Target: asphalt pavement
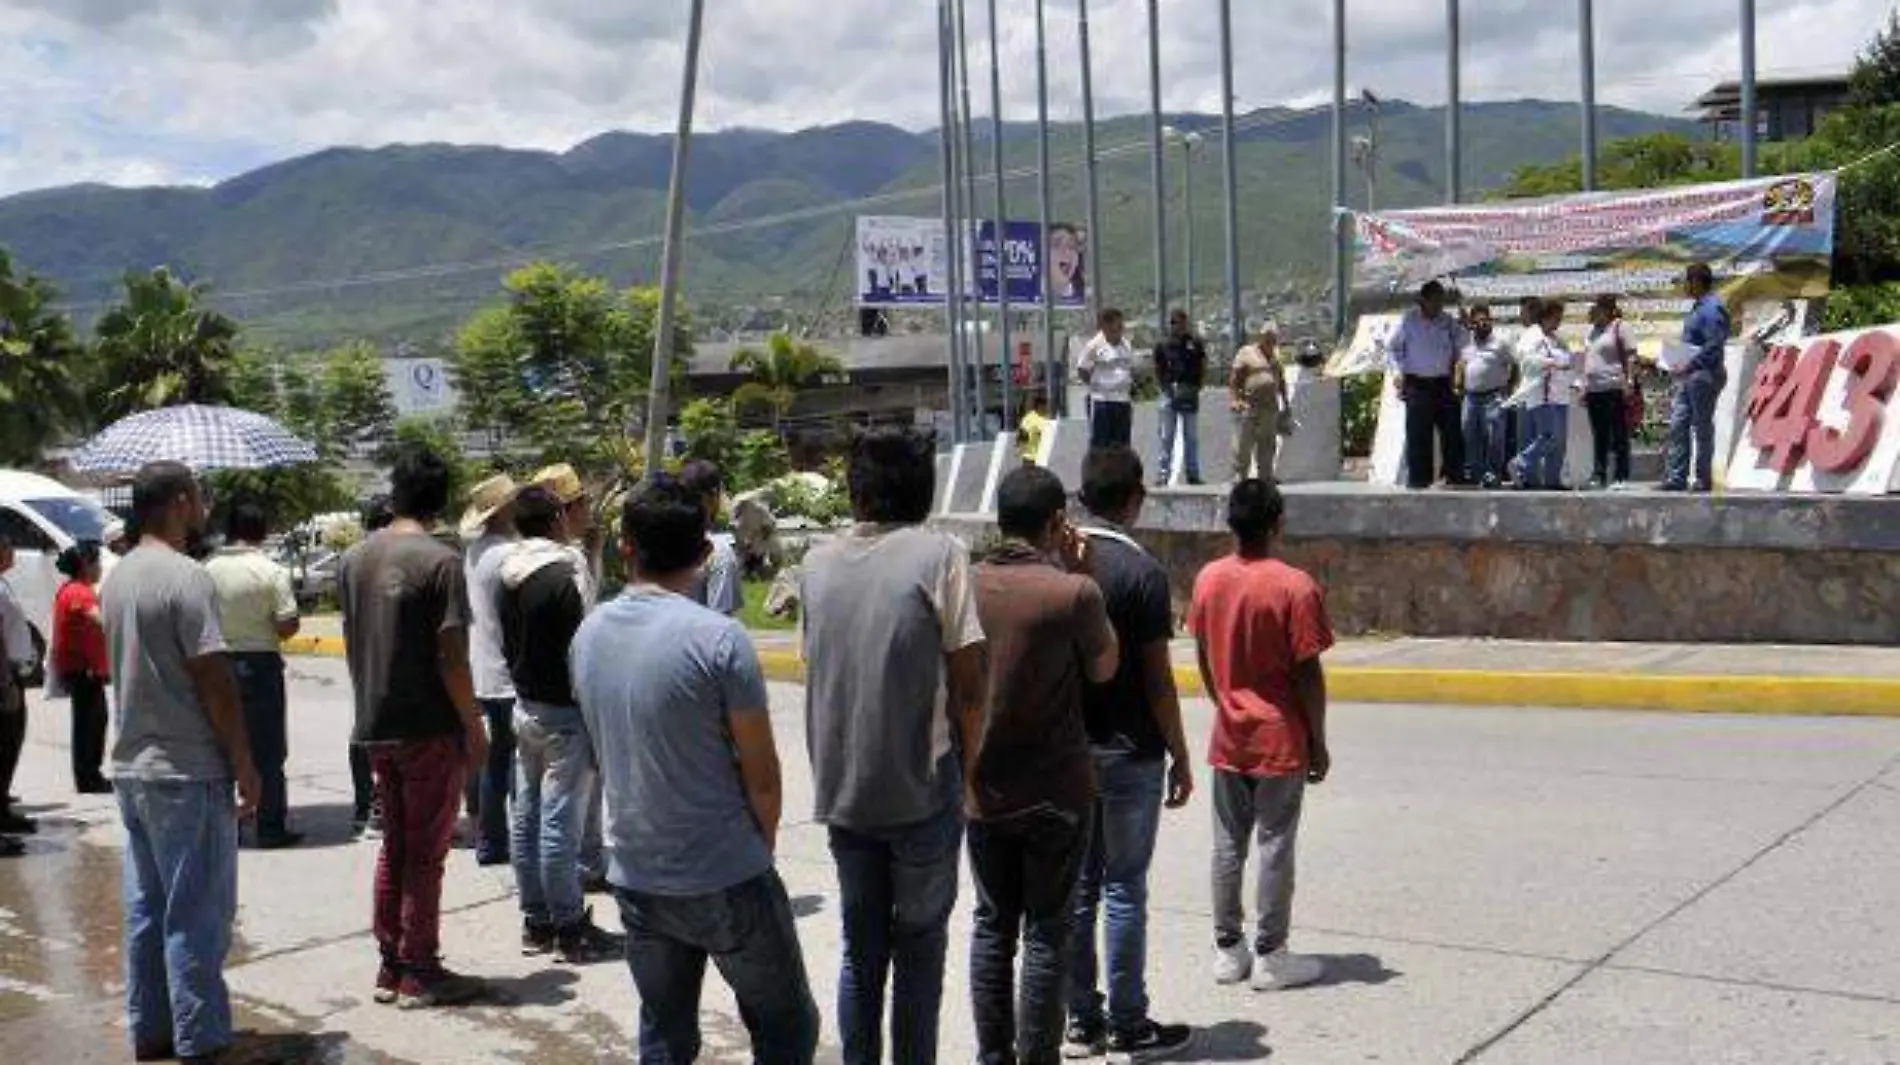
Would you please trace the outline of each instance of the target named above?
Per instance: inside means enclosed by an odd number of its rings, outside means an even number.
[[[1156,1016],[1197,1025],[1197,1042],[1175,1061],[1331,1063],[1895,1063],[1900,1056],[1900,720],[1344,704],[1333,713],[1334,778],[1311,795],[1302,837],[1294,948],[1323,956],[1330,976],[1319,987],[1267,996],[1211,984],[1207,875],[1211,812],[1204,796],[1165,820],[1153,881],[1150,978]],[[348,690],[341,661],[300,657],[291,661],[292,818],[312,839],[297,851],[243,853],[237,942],[229,972],[242,1023],[269,1036],[255,1060],[309,1063],[559,1063],[631,1059],[636,1000],[622,965],[569,969],[519,955],[511,873],[477,867],[467,850],[452,855],[445,891],[444,949],[452,966],[493,980],[490,1003],[441,1013],[400,1013],[370,1001],[376,959],[367,924],[375,843],[349,841]],[[120,987],[119,827],[110,797],[76,797],[68,781],[65,706],[34,703],[30,743],[16,788],[46,826],[25,857],[0,861],[0,1062],[124,1062]],[[806,821],[812,794],[803,749],[801,688],[777,684],[772,703],[785,767],[788,823],[779,853],[825,1025],[820,1060],[836,1062],[837,890],[822,828]],[[956,914],[944,1012],[942,1061],[972,1060],[967,974],[969,889]],[[734,1007],[715,977],[707,982],[704,1062],[749,1061]],[[1208,733],[1210,706],[1193,699],[1187,714],[1197,745]],[[611,900],[595,898],[597,919],[616,925]]]

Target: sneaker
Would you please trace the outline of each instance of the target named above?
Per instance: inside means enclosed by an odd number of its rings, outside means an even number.
[[[557,960],[566,965],[583,965],[615,960],[624,956],[625,943],[622,937],[599,928],[592,922],[590,909],[579,921],[556,931],[554,951]]]
[[[90,778],[78,784],[75,789],[78,794],[85,795],[100,795],[111,794],[115,791],[112,783],[104,777]]]
[[[1067,1027],[1061,1053],[1064,1060],[1085,1060],[1103,1055],[1108,1049],[1106,1025],[1099,1021],[1088,1022],[1074,1021]]]
[[[1249,978],[1253,965],[1253,956],[1244,943],[1237,939],[1231,943],[1217,945],[1214,961],[1214,976],[1218,985],[1231,985],[1242,983]]]
[[[550,923],[524,920],[521,941],[521,948],[523,956],[536,956],[551,953],[556,947],[556,934],[554,926]]]
[[[1192,1042],[1193,1032],[1188,1025],[1164,1025],[1149,1021],[1140,1030],[1112,1033],[1107,1040],[1107,1052],[1111,1061],[1136,1062],[1156,1060],[1184,1049]]]
[[[397,1008],[403,1010],[425,1009],[467,1004],[483,996],[487,990],[484,982],[478,979],[454,973],[438,966],[434,971],[426,974],[408,974],[402,978],[396,1000]]]
[[[1252,989],[1263,992],[1291,989],[1315,983],[1324,976],[1324,965],[1318,958],[1290,953],[1283,948],[1274,952],[1260,955],[1254,967]]]
[[[386,962],[379,967],[375,982],[373,1001],[379,1004],[388,1005],[396,1002],[400,991],[401,981],[400,971],[395,965]]]
[[[476,860],[478,866],[485,867],[505,866],[511,864],[511,856],[508,850],[485,850],[477,847]]]

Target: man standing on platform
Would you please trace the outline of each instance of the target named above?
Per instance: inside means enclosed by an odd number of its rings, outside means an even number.
[[[1123,312],[1108,307],[1100,313],[1098,335],[1088,343],[1077,362],[1077,374],[1088,389],[1090,436],[1090,447],[1129,446],[1132,438],[1132,401],[1134,381],[1134,353],[1124,334],[1125,322]]]
[[[511,851],[508,802],[513,786],[515,690],[503,649],[503,638],[495,611],[501,587],[501,567],[516,543],[513,510],[519,488],[508,474],[500,474],[475,485],[458,531],[468,543],[465,555],[466,576],[470,595],[470,659],[476,694],[488,727],[490,753],[479,774],[478,797],[479,834],[476,849],[477,862],[484,867],[509,864]]]
[[[1714,274],[1706,262],[1689,265],[1684,279],[1692,305],[1683,325],[1682,342],[1696,351],[1687,366],[1674,374],[1676,387],[1669,424],[1664,491],[1712,491],[1716,401],[1727,384],[1726,347],[1732,330],[1730,314],[1714,291]]]
[[[440,456],[417,447],[400,454],[391,473],[393,522],[361,543],[339,567],[338,584],[348,664],[356,699],[355,740],[367,746],[385,822],[374,882],[373,931],[382,956],[373,997],[409,1009],[459,1004],[482,995],[482,983],[444,968],[439,953],[440,909],[444,865],[456,824],[466,772],[486,764],[487,736],[468,661],[468,599],[462,558],[429,529],[448,506],[450,470]]]
[[[1458,364],[1457,375],[1463,396],[1463,431],[1466,480],[1488,489],[1500,486],[1508,457],[1508,419],[1510,410],[1504,403],[1512,393],[1517,373],[1513,346],[1496,332],[1489,304],[1480,303],[1471,308],[1469,334]]]
[[[285,767],[288,751],[285,663],[279,645],[299,631],[299,613],[289,573],[266,556],[261,546],[269,531],[265,514],[259,506],[244,502],[231,510],[226,544],[205,566],[217,589],[221,623],[239,689],[247,733],[262,785],[256,817],[255,839],[258,849],[279,849],[297,845],[304,835],[288,830],[288,805]]]
[[[1283,420],[1291,418],[1291,404],[1284,368],[1280,366],[1277,353],[1278,326],[1270,321],[1262,328],[1255,344],[1244,347],[1237,353],[1229,378],[1230,405],[1234,415],[1232,478],[1235,482],[1255,476],[1271,481],[1275,479],[1278,444]]]
[[[1158,483],[1163,486],[1170,483],[1177,432],[1181,435],[1185,479],[1189,485],[1201,485],[1198,450],[1198,425],[1199,395],[1205,379],[1207,355],[1204,343],[1194,333],[1187,311],[1177,309],[1170,315],[1170,334],[1154,351],[1155,370],[1161,391],[1159,430]]]
[[[928,1065],[936,1059],[949,918],[956,902],[967,763],[976,750],[984,686],[984,649],[967,549],[953,536],[926,526],[935,487],[934,448],[928,440],[904,430],[877,429],[854,442],[847,476],[856,527],[812,550],[805,560],[800,588],[807,673],[806,729],[815,793],[815,819],[826,826],[838,873],[843,934],[838,1021],[845,1065],[879,1065],[883,1060],[885,985],[890,983],[890,1061]]]
[[[1453,386],[1453,370],[1465,341],[1464,330],[1446,310],[1446,293],[1442,284],[1433,280],[1421,288],[1416,309],[1407,312],[1387,342],[1388,367],[1399,378],[1399,395],[1406,407],[1405,438],[1406,487],[1416,490],[1431,488],[1441,466],[1434,461],[1434,436],[1445,480],[1455,485],[1467,482],[1458,406]]]

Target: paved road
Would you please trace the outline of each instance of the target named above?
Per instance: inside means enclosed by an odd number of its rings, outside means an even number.
[[[1900,1061],[1900,721],[1740,718],[1353,705],[1336,710],[1336,778],[1309,804],[1295,945],[1328,956],[1328,985],[1273,997],[1213,987],[1206,977],[1208,810],[1204,800],[1166,822],[1155,882],[1152,976],[1156,1013],[1202,1026],[1200,1041],[1181,1061],[1331,1063],[1877,1063]],[[561,969],[518,956],[510,876],[455,854],[446,891],[445,948],[453,965],[495,979],[500,1003],[433,1015],[399,1014],[368,1001],[375,956],[366,931],[373,844],[347,842],[346,685],[338,662],[306,658],[293,663],[293,801],[315,844],[299,851],[244,855],[238,945],[230,977],[246,1024],[277,1035],[266,1061],[394,1063],[630,1060],[634,999],[624,968]],[[83,1063],[124,1061],[118,992],[118,831],[109,802],[76,799],[65,778],[64,707],[37,708],[19,790],[49,824],[27,858],[0,862],[0,1061]],[[802,823],[785,833],[781,855],[820,1002],[829,1019],[836,978],[836,891],[821,829]],[[942,1060],[969,1061],[966,903],[957,916]],[[776,687],[772,696],[787,764],[788,812],[808,809],[798,688]],[[746,1061],[731,1003],[714,981],[707,998],[707,1061]],[[1190,706],[1192,732],[1205,735],[1209,708]],[[837,1060],[829,1027],[822,1060]]]

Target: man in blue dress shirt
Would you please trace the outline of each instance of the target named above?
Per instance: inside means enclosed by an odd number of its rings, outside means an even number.
[[[1712,489],[1715,436],[1714,418],[1717,399],[1726,385],[1726,348],[1731,332],[1731,316],[1715,293],[1712,269],[1700,261],[1687,267],[1685,285],[1693,304],[1683,324],[1682,341],[1697,350],[1687,366],[1675,374],[1676,387],[1669,424],[1665,478],[1660,488],[1666,491],[1708,492]],[[1691,481],[1691,447],[1694,451],[1694,477]]]

